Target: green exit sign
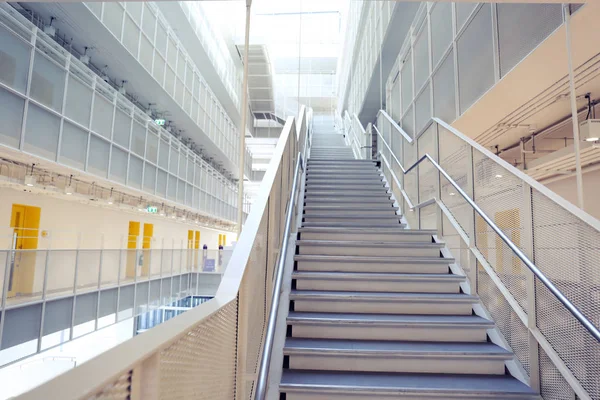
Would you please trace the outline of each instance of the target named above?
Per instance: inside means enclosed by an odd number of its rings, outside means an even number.
[[[148,213],[154,214],[158,213],[158,208],[156,207],[148,206],[147,209],[146,209]]]
[[[164,126],[166,122],[166,120],[164,119],[155,119],[154,121],[157,125],[162,126]]]

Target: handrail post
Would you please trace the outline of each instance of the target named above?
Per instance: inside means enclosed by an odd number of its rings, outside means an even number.
[[[435,128],[434,135],[434,148],[436,153],[435,156],[438,163],[440,163],[440,138],[439,125],[436,123],[434,123]],[[438,239],[443,237],[443,213],[440,207],[438,205],[436,208],[436,221]],[[440,171],[435,170],[436,182],[436,195],[437,199],[442,200],[441,193],[442,193],[441,186],[441,175]]]
[[[477,233],[477,214],[475,210],[471,208],[469,212],[468,224],[466,228],[469,239],[469,243],[465,243],[469,247],[467,264],[469,269],[468,274],[469,282],[471,290],[471,294],[476,294],[478,291],[477,279],[478,273],[477,268],[478,268],[476,256],[472,249],[476,249],[477,241],[476,237]],[[475,199],[475,170],[473,149],[470,146],[467,150],[468,169],[467,170],[467,194],[471,199]]]
[[[538,343],[531,331],[537,329],[537,306],[536,301],[535,278],[533,273],[530,269],[526,268],[524,272],[526,276],[527,310],[528,344],[530,367],[530,385],[532,389],[539,393],[541,385]],[[522,219],[524,224],[523,230],[524,236],[523,245],[525,254],[535,263],[535,257],[533,237],[534,228],[532,194],[532,187],[523,182],[523,206],[524,214]]]

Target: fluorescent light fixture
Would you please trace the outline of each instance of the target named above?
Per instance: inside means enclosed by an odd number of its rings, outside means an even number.
[[[501,178],[504,176],[500,174],[496,174],[495,177],[497,178]]]
[[[24,184],[29,187],[31,187],[35,186],[36,182],[36,180],[35,176],[31,175],[27,175],[24,180]]]
[[[449,194],[450,196],[454,196],[457,194],[453,192],[450,192]]]
[[[600,139],[600,138],[596,137],[589,137],[584,140],[587,142],[592,142],[599,141]]]

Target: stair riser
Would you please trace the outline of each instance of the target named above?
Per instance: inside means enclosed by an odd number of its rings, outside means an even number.
[[[335,177],[340,179],[363,178],[367,178],[374,177],[381,178],[382,176],[380,171],[373,167],[373,169],[351,169],[353,170],[345,169],[338,169],[334,170],[326,169],[307,169],[307,178],[330,178]]]
[[[342,214],[338,214],[336,215],[332,213],[328,216],[323,216],[323,212],[315,213],[310,212],[303,215],[304,220],[307,222],[341,222],[368,221],[380,223],[386,223],[395,224],[399,223],[400,216],[399,216],[392,211],[384,212],[365,212],[357,211],[354,215]],[[355,217],[360,213],[361,218]]]
[[[387,189],[383,183],[384,182],[374,182],[371,180],[363,182],[356,182],[352,183],[344,182],[340,182],[333,180],[328,181],[330,182],[314,182],[310,180],[306,182],[306,190],[374,190],[382,190]]]
[[[449,266],[444,264],[405,264],[383,263],[338,262],[312,261],[297,261],[297,271],[304,271],[337,272],[371,272],[394,273],[428,273],[433,274],[448,273]]]
[[[348,210],[312,210],[310,209],[305,211],[304,216],[306,218],[320,218],[314,215],[321,215],[326,214],[332,216],[346,217],[350,219],[355,218],[357,214],[363,217],[388,218],[394,218],[398,219],[398,216],[395,211],[390,207],[389,209],[383,210],[364,209],[347,211]]]
[[[446,282],[440,281],[387,281],[383,280],[377,281],[361,280],[303,279],[296,279],[296,288],[299,290],[340,291],[377,292],[416,293],[459,293],[460,289],[459,282],[455,281]]]
[[[289,357],[290,369],[315,370],[345,371],[386,372],[413,373],[438,373],[461,374],[488,374],[501,375],[505,373],[504,359],[490,359],[483,357],[462,357],[458,356],[450,357],[420,357],[416,356],[398,357],[393,355],[385,356],[358,356],[342,355],[294,354]]]
[[[321,199],[334,199],[337,201],[343,200],[349,202],[363,202],[366,204],[373,201],[377,202],[382,201],[391,202],[391,198],[392,194],[385,191],[374,191],[344,190],[326,190],[312,191],[305,193],[305,199],[308,200],[318,201]]]
[[[388,247],[384,248],[372,247],[366,247],[346,246],[342,247],[338,246],[304,246],[300,245],[300,249],[299,254],[316,255],[328,255],[361,256],[383,256],[418,257],[440,257],[440,248],[400,248]]]
[[[533,396],[524,397],[523,395],[515,395],[504,393],[483,395],[478,393],[457,392],[457,393],[440,392],[436,394],[416,394],[400,392],[385,394],[375,392],[373,393],[358,393],[353,391],[346,393],[340,393],[318,392],[314,391],[306,392],[287,391],[282,388],[281,392],[286,394],[286,400],[400,400],[494,400],[532,400],[537,398]]]
[[[463,342],[483,342],[487,341],[487,329],[474,328],[442,327],[444,328],[432,327],[380,326],[372,324],[365,325],[349,324],[341,324],[337,325],[333,324],[315,325],[301,324],[303,325],[292,325],[292,336],[299,338],[332,339],[363,340],[368,337],[371,340],[380,340],[393,341],[397,340],[406,341]]]
[[[351,187],[384,187],[383,180],[376,177],[363,179],[346,179],[344,180],[333,177],[328,178],[324,178],[314,179],[308,178],[306,181],[306,187],[315,186],[331,186],[338,187],[336,186]]]
[[[340,197],[326,197],[322,196],[320,197],[315,196],[311,197],[305,197],[305,205],[313,205],[317,206],[322,205],[336,205],[340,207],[344,207],[345,205],[354,206],[360,204],[366,206],[366,207],[382,205],[387,205],[392,206],[393,202],[388,196],[383,196],[380,198],[373,197],[367,198],[355,198],[351,199]]]
[[[305,300],[294,300],[294,310],[304,312],[360,313],[383,314],[405,314],[416,315],[420,314],[431,315],[471,315],[472,311],[472,304],[466,303],[457,303],[445,301],[422,302],[417,300],[410,302],[396,301],[392,302],[351,300],[343,301],[329,300],[325,301]]]
[[[367,222],[354,223],[340,222],[305,222],[302,224],[306,227],[325,228],[333,227],[340,228],[377,228],[391,228],[389,227],[397,228],[405,228],[405,224],[395,224],[391,225],[387,223],[385,224],[376,223],[367,221]]]
[[[431,242],[431,235],[414,235],[392,234],[374,234],[352,233],[324,233],[302,232],[301,235],[301,239],[308,240],[324,240],[347,241],[355,241],[359,240],[363,241],[386,242]]]

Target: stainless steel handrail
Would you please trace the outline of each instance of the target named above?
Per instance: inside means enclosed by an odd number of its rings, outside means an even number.
[[[515,254],[531,271],[586,329],[596,340],[600,342],[600,331],[551,281],[504,233],[492,220],[462,189],[434,159],[429,154],[425,154],[406,170],[394,155],[394,158],[398,163],[405,175],[417,167],[422,162],[427,159],[444,177],[457,191],[465,200],[484,220]],[[391,150],[389,146],[377,128],[377,133],[387,148]],[[393,169],[389,171],[395,176]]]
[[[296,200],[296,193],[298,185],[298,179],[300,168],[304,171],[302,152],[299,152],[295,170],[292,188],[290,195],[289,207],[287,211],[282,244],[277,265],[275,284],[273,288],[272,301],[269,313],[269,317],[265,337],[264,348],[260,364],[256,386],[255,397],[256,400],[261,400],[265,399],[267,388],[267,383],[271,360],[273,343],[282,288],[285,262],[286,262],[290,233],[294,212]]]

